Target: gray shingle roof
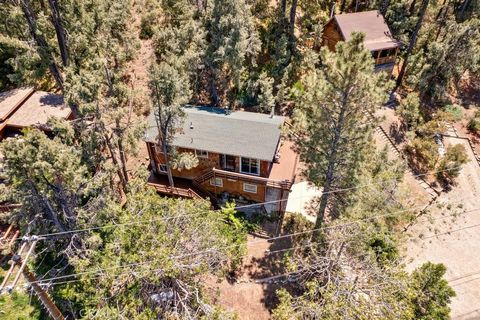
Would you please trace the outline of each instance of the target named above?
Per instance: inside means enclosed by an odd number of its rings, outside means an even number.
[[[224,109],[209,107],[193,107],[189,106],[183,108],[186,114],[185,120],[179,133],[174,138],[172,144],[177,147],[202,150],[223,154],[253,158],[268,161],[272,161],[275,155],[281,132],[281,126],[286,118],[279,116],[270,117],[269,115],[249,112],[235,111],[227,114]],[[149,142],[155,142],[158,134],[155,120],[155,116],[151,114],[148,120],[148,127],[146,131],[145,140]]]
[[[334,17],[345,40],[346,41],[350,40],[351,34],[353,32],[362,32],[366,34],[364,44],[367,49],[372,50],[386,49],[399,47],[400,43],[394,39],[389,28],[380,12],[375,10],[376,11],[370,11],[335,15]]]

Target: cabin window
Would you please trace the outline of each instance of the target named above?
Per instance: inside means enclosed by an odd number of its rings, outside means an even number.
[[[208,152],[204,150],[195,150],[195,155],[199,158],[208,158]]]
[[[211,179],[210,180],[210,185],[218,187],[223,187],[223,179],[221,178],[213,178]]]
[[[164,164],[159,164],[158,167],[159,172],[163,173],[167,173],[168,170],[166,165]]]
[[[241,165],[240,172],[249,174],[258,175],[260,174],[260,161],[257,159],[247,158],[243,158],[242,156],[241,161]]]
[[[380,54],[380,58],[384,58],[390,56],[390,50],[386,49],[388,50],[381,50]]]
[[[243,191],[250,193],[257,193],[257,185],[253,184],[245,183],[243,185]]]

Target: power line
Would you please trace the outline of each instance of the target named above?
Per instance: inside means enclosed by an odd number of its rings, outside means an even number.
[[[174,219],[185,217],[201,215],[201,213],[197,213],[193,214],[187,214],[174,217],[160,217],[157,219],[153,219],[146,221],[135,221],[124,223],[115,224],[84,228],[38,235],[39,240],[44,240],[48,237],[52,237],[70,234],[92,231],[114,228],[122,226],[145,224],[150,223],[154,221],[158,221]],[[376,182],[348,188],[338,189],[333,190],[326,192],[322,192],[321,195],[326,194],[330,194],[355,190],[375,185],[379,185],[387,182],[398,181],[398,179],[388,179],[380,182]],[[303,195],[303,196],[291,198],[275,200],[270,201],[239,206],[235,207],[235,210],[256,207],[261,206],[267,204],[273,204],[288,201],[288,200],[301,199],[306,197],[310,197],[310,195]],[[459,166],[454,168],[441,170],[429,173],[413,175],[413,177],[418,177],[441,172],[453,170],[457,168],[462,168]],[[222,209],[213,210],[213,211],[218,211]]]
[[[416,207],[412,207],[412,208],[401,210],[396,211],[386,214],[367,217],[351,221],[346,223],[329,226],[322,227],[314,229],[308,230],[272,237],[265,239],[257,239],[246,244],[248,246],[254,245],[259,243],[272,241],[286,238],[290,238],[296,236],[322,230],[335,229],[341,227],[355,224],[362,221],[383,217],[394,216],[404,212],[412,211]],[[47,282],[60,279],[64,279],[81,275],[96,273],[100,273],[107,270],[111,270],[125,268],[129,267],[134,266],[144,265],[153,262],[152,260],[147,261],[129,264],[121,266],[117,266],[109,268],[100,269],[95,271],[87,271],[69,275],[67,275],[45,279],[38,281],[40,283]],[[243,244],[236,244],[227,246],[208,249],[190,253],[179,256],[175,256],[171,258],[182,258],[208,253],[210,253],[215,250],[228,249],[233,249],[242,245]],[[476,208],[468,211],[464,211],[464,213],[472,212],[480,210],[480,208]]]

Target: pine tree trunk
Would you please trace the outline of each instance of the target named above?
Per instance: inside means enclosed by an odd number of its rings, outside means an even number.
[[[58,230],[62,232],[66,231],[66,229],[60,221],[56,213],[51,204],[49,199],[41,195],[33,183],[30,183],[30,189],[31,189],[34,196],[38,199],[39,199],[43,206],[46,211],[47,216],[50,221],[56,226]]]
[[[437,33],[435,39],[435,41],[437,41],[440,35],[443,28],[446,24],[446,21],[448,13],[449,5],[449,1],[447,1],[447,2],[443,9],[443,15],[438,27]],[[437,19],[435,20],[438,20],[438,16]]]
[[[460,18],[464,18],[463,17],[464,12],[467,7],[469,3],[469,0],[465,0],[462,4],[460,8],[460,12],[458,14]]]
[[[414,14],[415,9],[416,5],[416,1],[418,0],[413,0],[411,4],[410,3],[409,12],[410,16],[413,16]]]
[[[105,126],[101,126],[103,127],[104,134],[103,132],[104,139],[110,154],[110,156],[115,167],[122,186],[123,191],[126,192],[127,190],[127,181],[122,170],[116,155],[115,152],[114,147],[112,144],[111,139],[108,135],[108,131],[106,130]]]
[[[408,60],[411,54],[416,43],[417,37],[422,25],[425,13],[429,3],[429,0],[423,0],[418,19],[416,26],[405,55],[401,70],[397,79],[396,84],[392,92],[393,93],[396,91],[401,84],[405,73],[408,62]]]
[[[126,183],[128,183],[129,179],[128,177],[127,164],[126,154],[123,142],[123,138],[119,135],[118,137],[117,135],[118,142],[118,146],[119,154],[121,165],[121,169]]]
[[[343,102],[342,103],[342,108],[339,115],[338,121],[335,127],[335,132],[334,137],[330,145],[329,156],[327,170],[325,177],[325,181],[323,185],[322,195],[320,199],[319,209],[317,213],[317,218],[315,223],[315,227],[316,231],[314,231],[312,238],[315,242],[318,240],[321,233],[319,229],[323,224],[328,204],[330,198],[330,194],[333,182],[335,178],[335,167],[337,163],[337,148],[339,143],[342,136],[342,132],[345,120],[345,115],[348,98],[348,94],[346,94]]]
[[[287,0],[281,0],[280,11],[282,15],[282,17],[285,17],[286,16]]]
[[[340,13],[343,13],[345,11],[346,1],[347,0],[342,0],[341,2],[340,9]]]
[[[60,52],[63,64],[66,68],[68,65],[68,55],[66,35],[65,29],[63,27],[62,21],[60,16],[60,12],[57,0],[49,0],[49,3],[52,14],[52,19],[55,29]]]
[[[292,35],[293,37],[294,35],[295,26],[296,18],[296,14],[297,10],[298,0],[292,0],[292,3],[290,13],[290,28]]]
[[[217,106],[219,104],[219,100],[217,88],[217,72],[215,67],[211,65],[210,66],[211,73],[210,80],[210,92],[211,102],[213,106]]]
[[[381,11],[380,11],[383,16],[385,16],[387,12],[388,8],[390,4],[390,0],[384,0],[382,4]]]
[[[167,174],[170,186],[173,188],[175,187],[174,184],[173,176],[171,171],[171,167],[169,161],[170,160],[169,158],[166,139],[162,139],[162,148],[164,153],[165,159],[165,164],[167,168]]]
[[[30,5],[29,0],[20,0],[19,2],[29,28],[30,33],[36,44],[38,46],[39,54],[42,58],[49,62],[49,69],[56,82],[58,88],[63,92],[64,88],[63,83],[63,78],[61,74],[60,70],[54,59],[47,42],[43,36],[37,32],[37,27],[35,14],[32,10]]]

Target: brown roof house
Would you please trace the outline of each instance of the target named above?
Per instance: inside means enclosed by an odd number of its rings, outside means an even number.
[[[393,69],[398,51],[401,45],[400,42],[394,39],[388,26],[382,14],[378,11],[368,11],[364,12],[351,13],[336,15],[324,26],[322,38],[323,45],[328,46],[333,52],[338,41],[348,41],[353,32],[361,32],[365,34],[364,46],[371,51],[372,56],[375,60],[375,69],[385,71],[391,73]]]
[[[220,200],[235,199],[237,204],[270,202],[259,207],[269,212],[284,210],[290,189],[295,177],[297,155],[292,148],[292,143],[282,138],[281,131],[285,121],[285,117],[239,111],[228,112],[220,108],[201,106],[187,106],[183,108],[186,115],[182,127],[178,129],[171,143],[179,152],[192,152],[199,160],[198,166],[189,170],[173,170],[175,188],[170,188],[166,174],[165,157],[158,143],[158,132],[154,115],[150,116],[145,138],[149,154],[152,173],[149,183],[160,193],[188,197],[207,197]]]
[[[71,110],[64,103],[63,96],[42,91],[37,91],[32,88],[20,88],[0,93],[0,135],[2,138],[5,134],[12,133],[17,133],[22,129],[28,127],[36,127],[48,131],[46,126],[48,118],[53,117],[57,117],[66,119],[70,119],[72,116]]]

